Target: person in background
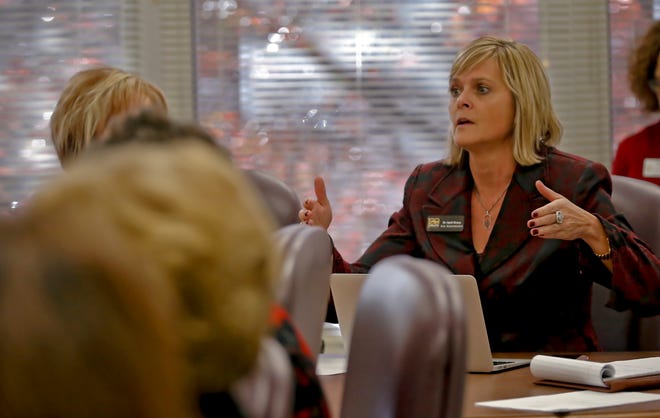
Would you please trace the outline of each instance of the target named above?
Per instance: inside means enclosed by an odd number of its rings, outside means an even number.
[[[93,141],[103,135],[111,120],[147,108],[166,114],[168,110],[167,102],[163,93],[158,87],[134,73],[107,66],[103,66],[80,71],[71,77],[60,96],[50,119],[51,138],[61,164],[64,168],[71,159],[77,155]]]
[[[0,418],[84,418],[93,416],[100,418],[196,418],[190,389],[185,380],[185,360],[178,335],[173,331],[177,310],[174,293],[142,259],[130,250],[131,246],[117,230],[102,217],[100,211],[88,211],[66,202],[45,207],[39,202],[31,202],[35,207],[0,224],[0,395]]]
[[[612,165],[612,174],[645,180],[660,186],[660,121],[658,121],[623,139],[618,146]],[[628,75],[631,91],[640,102],[644,111],[650,113],[656,113],[660,111],[660,66],[657,61],[660,54],[660,22],[655,22],[641,39],[631,55]]]
[[[541,62],[529,47],[516,41],[486,35],[473,41],[457,54],[449,76],[450,151],[446,159],[416,166],[405,186],[402,208],[391,217],[387,228],[355,263],[348,263],[335,248],[333,272],[366,272],[379,260],[397,254],[407,254],[436,261],[458,274],[471,274],[477,278],[492,351],[501,352],[569,352],[594,351],[600,348],[590,317],[591,288],[594,281],[612,289],[609,306],[617,310],[636,309],[645,315],[660,314],[660,259],[629,227],[627,222],[615,209],[610,198],[612,186],[610,175],[604,165],[558,150],[563,129],[552,107],[549,81]],[[328,228],[332,219],[332,211],[322,177],[314,181],[316,198],[305,200],[299,215],[302,222]]]

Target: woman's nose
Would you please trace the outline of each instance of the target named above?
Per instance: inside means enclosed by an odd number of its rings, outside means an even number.
[[[456,104],[457,108],[469,108],[471,107],[471,103],[465,92],[462,92],[456,99]]]

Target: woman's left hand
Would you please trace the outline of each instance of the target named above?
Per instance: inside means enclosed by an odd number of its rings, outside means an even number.
[[[536,180],[535,185],[540,194],[551,202],[534,210],[531,215],[532,219],[527,221],[527,225],[530,229],[531,235],[547,239],[554,239],[571,240],[582,239],[597,252],[607,251],[608,245],[604,229],[596,216],[579,207],[562,195],[549,188],[542,181]]]

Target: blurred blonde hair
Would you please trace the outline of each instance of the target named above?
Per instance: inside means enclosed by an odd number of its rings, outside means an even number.
[[[163,92],[153,84],[133,73],[107,66],[83,70],[72,76],[63,90],[50,119],[51,137],[60,162],[64,166],[94,140],[94,138],[102,134],[112,118],[117,117],[143,107],[147,107],[166,114],[169,109]]]
[[[185,341],[195,383],[199,391],[222,391],[252,367],[259,349],[260,339],[267,331],[270,306],[279,259],[271,242],[274,224],[268,212],[259,204],[255,193],[240,171],[222,154],[210,148],[209,144],[196,141],[175,141],[168,143],[131,142],[84,153],[61,179],[35,196],[32,203],[47,218],[50,207],[60,204],[65,200],[77,206],[81,212],[92,210],[103,212],[106,220],[122,229],[131,241],[127,251],[140,252],[161,269],[165,278],[173,284],[182,302],[181,328]]]
[[[513,152],[515,161],[523,167],[539,163],[543,158],[540,154],[541,145],[554,146],[559,144],[562,134],[562,126],[552,106],[550,84],[542,63],[536,54],[527,46],[518,42],[492,36],[485,36],[476,39],[459,52],[452,66],[449,78],[450,80],[490,58],[494,58],[498,63],[505,82],[513,95],[515,110],[513,133]],[[450,150],[447,162],[453,165],[459,164],[463,161],[465,150],[456,146],[453,136],[453,130],[449,130]]]
[[[59,205],[50,205],[46,217],[41,211],[25,212],[10,220],[15,224],[0,224],[0,417],[102,418],[133,417],[156,418],[178,418],[194,416],[191,392],[185,380],[185,358],[180,346],[180,338],[173,329],[176,310],[173,290],[127,248],[126,243],[112,226],[90,208],[77,208],[74,202],[61,201]]]

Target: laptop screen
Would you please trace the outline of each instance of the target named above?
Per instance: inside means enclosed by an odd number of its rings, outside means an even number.
[[[505,359],[500,365],[494,366],[481,304],[478,287],[475,277],[470,275],[452,275],[451,277],[458,282],[466,314],[467,362],[466,367],[469,372],[491,372],[496,370],[528,364],[530,360],[521,360]],[[355,313],[362,285],[367,278],[368,274],[340,273],[333,273],[330,278],[330,285],[345,350],[348,354]]]

